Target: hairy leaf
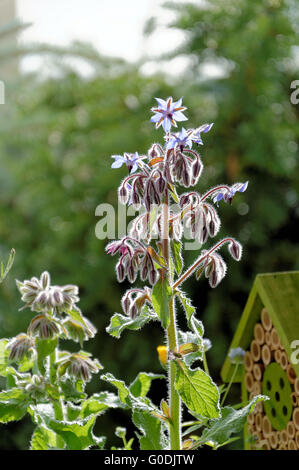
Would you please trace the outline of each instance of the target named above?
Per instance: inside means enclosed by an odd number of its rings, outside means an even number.
[[[219,392],[217,386],[213,383],[211,379],[204,371],[199,368],[193,370],[188,368],[185,363],[181,361],[177,361],[177,371],[175,383],[175,387],[184,403],[185,403],[189,410],[194,412],[204,417],[211,418],[215,418],[219,416]]]
[[[242,431],[247,417],[253,410],[256,404],[261,401],[270,399],[269,398],[261,395],[258,395],[253,398],[248,405],[240,409],[236,410],[231,407],[224,407],[222,410],[222,414],[221,418],[211,420],[208,427],[204,430],[200,439],[200,445],[201,445],[208,441],[212,441],[216,443],[216,445],[220,445],[226,442],[230,439],[232,434],[236,434]]]
[[[122,331],[126,329],[134,330],[138,330],[142,328],[145,324],[152,320],[157,320],[156,315],[147,308],[143,308],[141,314],[136,317],[135,319],[131,319],[130,317],[117,313],[112,317],[109,326],[105,329],[112,337],[120,338]]]
[[[140,450],[163,450],[165,447],[165,440],[163,432],[163,426],[160,420],[147,411],[141,411],[134,408],[132,420],[141,433],[138,437],[140,445]]]
[[[140,372],[130,386],[129,391],[136,397],[145,397],[147,394],[150,388],[152,380],[157,379],[164,379],[165,377],[166,376],[159,374],[161,375],[150,373]]]
[[[180,275],[183,268],[183,259],[181,251],[182,249],[182,243],[179,241],[174,239],[172,240],[171,241],[171,250],[174,261],[174,267],[177,274]]]
[[[169,323],[169,302],[172,294],[172,290],[169,284],[167,279],[161,277],[154,286],[152,290],[152,301],[154,309],[161,321],[162,326],[166,329]]]

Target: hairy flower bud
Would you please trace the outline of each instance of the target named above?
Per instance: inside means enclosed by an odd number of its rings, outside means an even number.
[[[70,355],[65,359],[59,362],[58,372],[61,377],[67,371],[69,375],[86,382],[91,380],[91,373],[97,373],[102,367],[100,363],[96,360],[91,360],[88,353],[82,351],[78,353],[74,353]]]
[[[125,184],[122,184],[120,187],[118,192],[119,198],[120,203],[125,204],[128,202],[129,194],[129,192],[126,187]]]
[[[240,243],[234,240],[228,245],[228,249],[231,255],[234,259],[238,261],[241,259],[242,253],[242,247]]]
[[[22,360],[25,356],[29,355],[33,350],[34,343],[34,339],[26,334],[22,333],[23,334],[20,334],[11,341],[7,346],[7,347],[10,351],[9,358],[9,360],[18,362],[18,361]]]
[[[123,281],[125,278],[125,269],[122,262],[121,263],[121,259],[117,264],[116,266],[116,270],[117,278],[119,282],[123,282]]]
[[[157,281],[159,276],[158,273],[155,269],[151,269],[149,272],[148,279],[151,285],[155,285]]]
[[[45,314],[40,314],[32,319],[29,326],[28,331],[32,336],[38,336],[42,339],[48,339],[52,338],[60,333],[59,324],[57,321],[50,318]]]

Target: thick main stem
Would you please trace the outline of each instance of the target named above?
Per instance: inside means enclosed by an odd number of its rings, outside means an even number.
[[[175,388],[176,365],[174,361],[170,359],[169,366],[169,405],[171,421],[169,425],[170,441],[170,450],[180,450],[181,448],[180,420],[181,408],[180,398]],[[167,193],[163,207],[162,244],[163,257],[164,257],[167,267],[161,275],[169,277],[170,245],[169,238],[169,212],[168,191]],[[167,333],[168,351],[173,351],[177,350],[177,341],[176,324],[175,311],[174,298],[172,297],[169,303],[169,319],[170,317],[169,325],[167,329]],[[167,279],[172,283],[173,279]]]
[[[172,359],[169,363],[169,396],[170,404],[169,404],[171,420],[170,427],[170,450],[181,450],[181,436],[180,423],[181,407],[180,398],[175,388],[176,364]],[[177,349],[176,328],[175,318],[174,299],[172,298],[169,304],[170,323],[167,331],[168,343],[168,350],[172,350],[172,351]]]

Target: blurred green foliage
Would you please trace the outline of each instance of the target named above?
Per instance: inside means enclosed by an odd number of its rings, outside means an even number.
[[[153,322],[140,333],[129,332],[117,341],[104,332],[112,313],[120,310],[120,298],[127,285],[117,285],[114,268],[115,260],[104,253],[105,242],[95,237],[96,205],[106,202],[116,205],[119,180],[127,173],[125,169],[111,170],[111,155],[126,151],[144,153],[154,140],[162,139],[162,131],[156,132],[149,120],[151,107],[155,96],[180,98],[184,94],[184,104],[188,106],[189,126],[195,126],[207,122],[215,122],[214,129],[204,137],[205,145],[201,152],[205,168],[198,190],[203,191],[213,184],[250,180],[247,192],[236,196],[232,208],[220,202],[219,211],[222,222],[222,233],[234,236],[244,244],[244,256],[241,264],[229,260],[228,275],[216,290],[211,290],[205,281],[188,280],[184,288],[190,292],[213,346],[208,355],[216,379],[256,273],[299,269],[298,226],[298,108],[290,100],[290,83],[299,76],[294,57],[297,29],[293,3],[276,0],[209,0],[200,5],[171,3],[167,6],[175,11],[176,18],[171,26],[187,32],[183,44],[169,56],[185,55],[191,59],[189,69],[173,88],[161,76],[143,77],[138,68],[119,61],[97,57],[92,51],[77,47],[75,53],[89,59],[97,71],[89,78],[83,77],[64,64],[58,68],[55,78],[42,79],[32,74],[6,86],[6,105],[0,108],[0,259],[6,259],[11,248],[16,250],[15,262],[9,276],[1,286],[0,305],[0,336],[12,336],[23,330],[31,315],[27,310],[19,312],[20,303],[13,278],[25,279],[48,269],[55,284],[74,283],[80,285],[81,309],[98,328],[99,333],[91,343],[90,349],[110,372],[130,382],[140,370],[159,372],[160,368],[155,347],[164,340],[159,329]],[[117,425],[127,425],[126,419],[113,412],[99,420],[111,433]],[[26,448],[26,441],[11,427],[11,440],[0,443],[5,448],[10,446]],[[217,77],[205,78],[213,63],[217,65]],[[188,251],[187,256],[190,261],[197,255],[197,251]],[[97,390],[102,387],[97,380],[90,385]],[[155,34],[155,21],[147,31]],[[24,434],[31,432],[25,422]]]

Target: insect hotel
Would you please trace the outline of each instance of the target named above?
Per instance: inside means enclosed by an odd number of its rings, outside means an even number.
[[[267,395],[270,399],[266,401],[257,403],[254,410],[248,417],[244,432],[244,443],[245,449],[286,450],[299,450],[299,271],[257,275],[230,348],[242,347],[245,351],[244,365],[239,365],[233,381],[241,383],[242,397],[243,401],[250,399],[259,394]],[[229,382],[233,375],[235,368],[227,356],[221,372],[223,382]]]

